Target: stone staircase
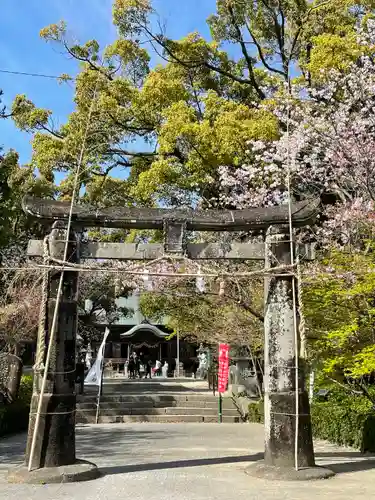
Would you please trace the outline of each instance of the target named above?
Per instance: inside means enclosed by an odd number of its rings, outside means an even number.
[[[166,423],[196,422],[209,423],[218,422],[218,397],[207,391],[207,383],[187,381],[169,381],[161,382],[157,379],[154,381],[117,381],[104,384],[100,406],[99,423],[155,422]],[[96,390],[90,389],[84,395],[77,398],[77,410],[76,419],[77,423],[94,423],[96,415]],[[237,423],[243,421],[231,398],[223,398],[223,423]]]

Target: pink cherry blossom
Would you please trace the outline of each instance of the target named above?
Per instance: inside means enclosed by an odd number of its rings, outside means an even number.
[[[363,53],[345,74],[337,71],[331,71],[325,75],[325,84],[308,90],[298,85],[292,85],[291,93],[280,95],[276,107],[268,108],[279,118],[281,133],[278,141],[248,141],[248,161],[239,168],[221,166],[220,171],[221,187],[220,200],[224,206],[229,204],[238,208],[286,204],[289,198],[287,180],[289,174],[292,199],[320,196],[324,205],[323,221],[317,229],[323,240],[334,240],[338,245],[355,241],[365,234],[373,234],[375,220],[375,60],[367,55],[367,48],[375,46],[375,21],[369,20],[366,29],[358,30],[358,41],[363,48]]]

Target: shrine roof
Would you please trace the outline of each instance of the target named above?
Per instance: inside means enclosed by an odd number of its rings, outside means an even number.
[[[126,338],[130,338],[136,335],[137,332],[142,331],[146,331],[151,332],[156,336],[163,339],[170,335],[169,333],[164,332],[154,325],[150,324],[146,324],[142,323],[142,324],[137,325],[132,328],[126,332],[122,333],[119,337]]]

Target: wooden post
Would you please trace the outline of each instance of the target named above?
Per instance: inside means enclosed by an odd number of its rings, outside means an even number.
[[[75,444],[75,412],[76,406],[75,383],[75,352],[76,348],[78,273],[74,271],[67,271],[51,270],[49,274],[49,282],[45,323],[45,337],[38,340],[38,345],[45,345],[44,357],[49,347],[49,341],[52,320],[56,304],[57,294],[61,273],[64,272],[63,291],[59,306],[57,325],[53,343],[50,347],[52,351],[46,388],[43,398],[42,411],[39,422],[37,441],[32,466],[36,469],[40,468],[57,467],[76,463]],[[30,414],[28,440],[26,454],[26,463],[29,462],[30,453],[43,373],[42,369],[35,372]],[[49,252],[52,257],[63,260],[67,231],[64,224],[58,221],[54,223],[49,239]],[[69,262],[78,263],[79,259],[78,239],[72,231],[69,236],[68,258]]]

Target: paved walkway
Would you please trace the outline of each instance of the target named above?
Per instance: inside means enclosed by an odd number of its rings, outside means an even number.
[[[328,466],[337,472],[337,476],[329,480],[304,483],[272,482],[252,478],[244,474],[244,469],[251,462],[261,458],[263,446],[263,427],[256,424],[235,425],[231,424],[120,424],[77,427],[77,456],[95,462],[101,469],[102,477],[95,481],[84,483],[39,486],[11,485],[6,484],[6,472],[9,467],[22,461],[25,442],[25,435],[0,440],[0,499],[35,500],[110,500],[122,499],[143,500],[263,500],[368,499],[375,498],[375,457],[364,457],[352,450],[337,447],[321,442],[315,443],[317,462]]]

